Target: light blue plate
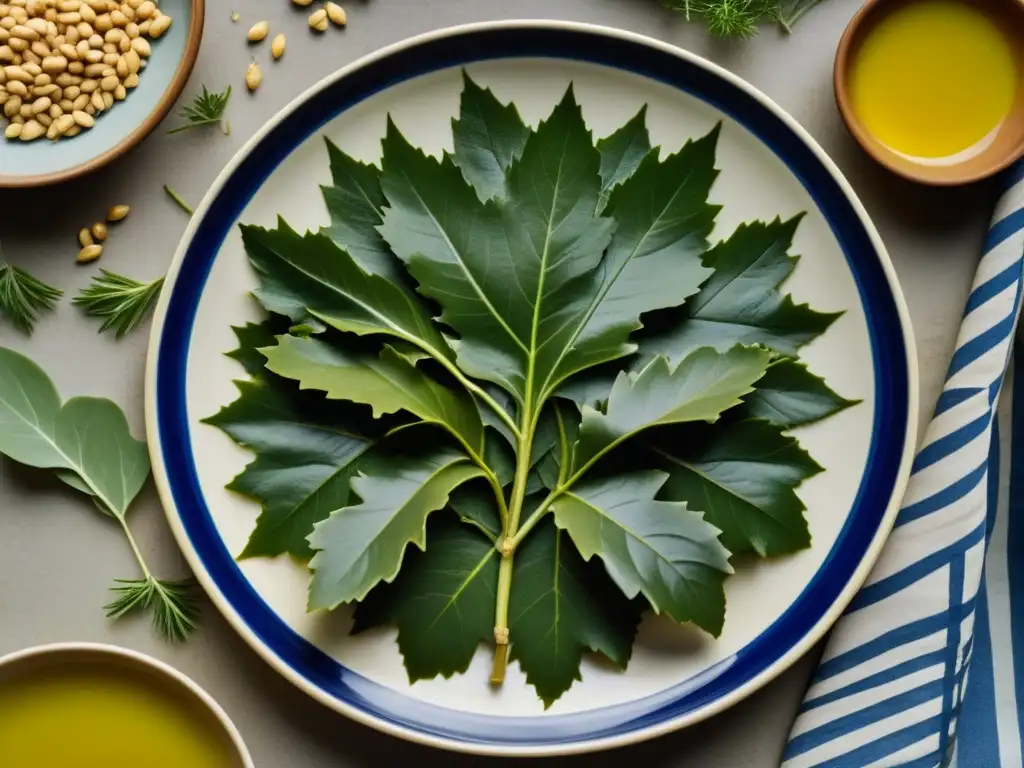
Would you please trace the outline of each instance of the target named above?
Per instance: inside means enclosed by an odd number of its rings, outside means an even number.
[[[43,139],[30,142],[8,141],[0,137],[0,188],[33,186],[65,180],[101,166],[141,141],[169,111],[185,83],[194,63],[194,55],[186,61],[190,33],[196,37],[196,50],[202,31],[202,3],[191,0],[161,0],[160,9],[172,18],[172,25],[160,39],[151,41],[152,55],[145,70],[141,72],[139,84],[127,97],[97,119],[95,126],[73,138],[53,142]]]
[[[767,98],[725,71],[671,46],[629,33],[561,22],[501,22],[434,32],[376,53],[312,87],[254,137],[220,176],[197,211],[179,248],[156,314],[147,374],[147,428],[156,480],[172,529],[198,578],[235,629],[279,672],[326,705],[385,732],[436,746],[486,754],[550,755],[620,746],[687,725],[724,709],[774,678],[820,638],[851,598],[877,556],[897,510],[909,470],[916,427],[916,358],[906,310],[880,239],[846,181],[809,135]],[[328,219],[316,185],[330,181],[323,134],[360,160],[376,162],[389,113],[410,139],[434,153],[451,144],[450,117],[457,111],[463,68],[505,100],[512,100],[533,125],[549,112],[571,80],[589,126],[601,137],[646,105],[651,136],[667,153],[722,122],[713,202],[724,204],[711,239],[725,237],[740,221],[806,212],[794,246],[803,258],[785,289],[818,309],[844,313],[802,356],[844,394],[862,404],[798,432],[801,441],[827,470],[800,487],[815,545],[793,556],[743,565],[727,583],[728,605],[724,634],[717,640],[661,620],[644,620],[626,673],[587,660],[580,682],[546,711],[514,664],[500,693],[488,687],[489,655],[480,652],[464,675],[408,684],[392,632],[380,631],[349,637],[346,612],[308,615],[304,610],[307,573],[287,558],[235,561],[259,512],[258,505],[225,491],[224,486],[253,457],[202,420],[236,397],[232,382],[243,370],[222,354],[235,346],[230,327],[260,317],[246,292],[257,285],[237,233],[238,222],[272,226],[278,213],[298,228],[316,228]]]

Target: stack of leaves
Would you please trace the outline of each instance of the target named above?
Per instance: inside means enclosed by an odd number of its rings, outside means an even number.
[[[718,635],[725,619],[724,584],[734,552],[774,556],[810,546],[810,536],[795,486],[821,469],[785,431],[849,406],[795,358],[800,347],[826,330],[836,317],[796,304],[777,290],[797,263],[788,252],[799,219],[741,225],[727,240],[708,247],[718,207],[709,203],[719,128],[664,157],[650,145],[643,112],[596,145],[570,88],[548,118],[531,130],[515,110],[466,77],[452,153],[437,159],[412,146],[389,120],[380,168],[358,162],[328,143],[333,184],[322,189],[332,220],[321,232],[300,234],[281,220],[275,229],[242,226],[243,241],[261,284],[255,295],[269,313],[267,321],[238,328],[237,358],[252,378],[238,382],[240,397],[209,420],[257,456],[229,487],[261,501],[262,512],[242,557],[289,554],[310,564],[310,610],[355,603],[355,631],[393,623],[411,681],[465,671],[481,642],[495,643],[493,682],[501,683],[510,657],[548,705],[579,679],[582,652],[594,650],[625,668],[641,613],[648,608]]]

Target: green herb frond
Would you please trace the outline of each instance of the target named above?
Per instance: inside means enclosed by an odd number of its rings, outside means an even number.
[[[195,629],[199,611],[199,602],[196,594],[194,580],[166,581],[152,578],[144,579],[117,579],[111,591],[118,597],[105,607],[108,618],[117,619],[134,612],[140,612],[152,608],[154,627],[161,636],[172,642],[183,642]]]
[[[100,329],[101,333],[115,327],[117,338],[121,337],[138,327],[153,305],[160,292],[164,281],[163,277],[145,283],[105,270],[101,270],[101,275],[97,277],[73,299],[73,304],[83,307],[89,315],[106,318]]]
[[[182,108],[180,116],[188,122],[183,125],[168,131],[169,134],[175,134],[195,128],[221,122],[231,94],[231,89],[229,85],[222,93],[210,92],[204,85],[201,93],[195,97],[193,101]],[[228,129],[224,128],[225,135],[229,133]]]
[[[63,291],[43,282],[19,267],[0,261],[0,311],[18,328],[26,333],[31,333],[39,314],[53,309],[57,300],[63,295]]]
[[[745,38],[756,35],[759,24],[774,21],[787,33],[800,16],[821,0],[662,0],[666,7],[681,14],[688,20],[702,20],[712,35],[721,38]]]

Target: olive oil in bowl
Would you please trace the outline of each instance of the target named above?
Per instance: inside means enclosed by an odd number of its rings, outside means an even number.
[[[935,184],[956,184],[978,180],[1005,168],[1024,153],[1024,4],[1018,0],[868,0],[847,28],[837,52],[834,78],[839,109],[852,134],[870,154],[894,171],[914,180]]]
[[[236,733],[214,703],[170,670],[134,654],[80,646],[74,648],[48,649],[0,661],[0,764],[6,768],[251,768],[251,763]]]
[[[851,79],[853,107],[868,132],[891,149],[911,157],[930,160],[949,159],[982,148],[1012,111],[1017,87],[1017,69],[1010,43],[991,18],[974,6],[955,0],[919,0],[889,13],[866,38],[852,65]]]

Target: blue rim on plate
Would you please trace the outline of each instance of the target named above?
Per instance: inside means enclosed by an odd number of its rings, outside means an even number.
[[[243,636],[282,673],[318,699],[360,721],[390,733],[435,746],[487,754],[564,754],[630,743],[689,724],[725,708],[778,675],[826,631],[863,581],[891,526],[909,470],[910,453],[916,429],[916,361],[905,306],[877,234],[842,176],[808,135],[778,107],[742,81],[700,58],[639,35],[582,24],[522,21],[470,25],[424,35],[375,54],[334,75],[301,96],[243,149],[207,195],[179,249],[156,317],[147,374],[147,421],[156,479],[175,534],[206,590]],[[185,388],[185,369],[199,300],[216,254],[246,204],[283,159],[336,115],[389,86],[432,71],[489,59],[539,56],[590,62],[644,75],[695,96],[734,118],[767,145],[802,183],[828,221],[853,272],[866,313],[875,373],[875,415],[870,451],[853,510],[826,559],[795,602],[767,630],[733,656],[673,688],[643,699],[582,713],[536,717],[501,718],[456,711],[419,701],[345,668],[289,628],[255,592],[224,545],[202,495],[191,450]]]

